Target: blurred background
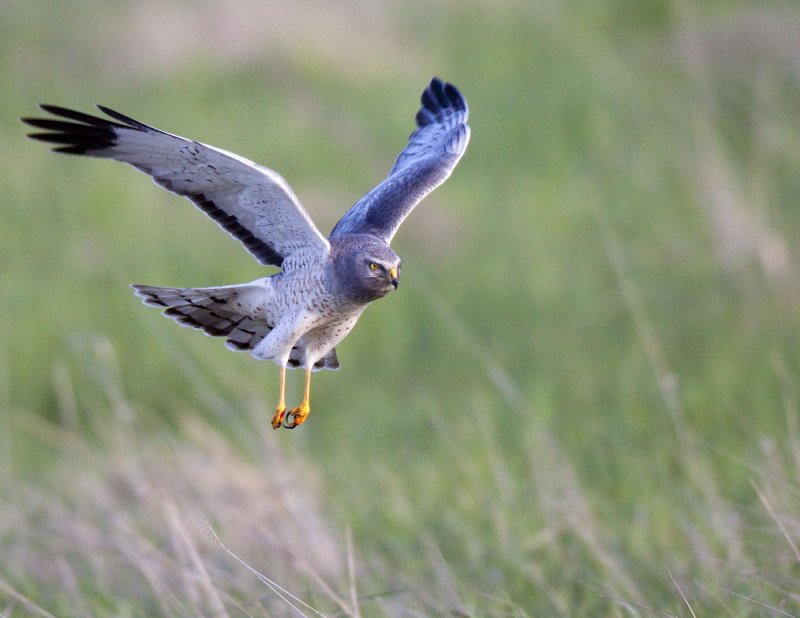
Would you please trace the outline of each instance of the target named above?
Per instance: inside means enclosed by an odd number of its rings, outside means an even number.
[[[786,1],[591,0],[264,2],[54,2],[6,0],[0,3],[0,400],[0,614],[5,615],[385,615],[530,616],[555,615],[800,615],[799,574],[800,224],[800,6]],[[399,291],[371,307],[339,349],[342,370],[314,375],[310,421],[293,433],[268,428],[277,397],[278,370],[163,318],[133,297],[128,283],[189,287],[245,282],[269,274],[210,220],[131,169],[113,162],[57,156],[26,138],[17,117],[36,115],[38,102],[91,111],[98,102],[164,130],[222,147],[273,168],[285,176],[324,233],[363,194],[384,178],[412,129],[420,94],[434,74],[459,86],[470,104],[471,144],[451,178],[416,210],[392,243],[405,265]],[[301,374],[290,373],[289,402],[301,396]]]

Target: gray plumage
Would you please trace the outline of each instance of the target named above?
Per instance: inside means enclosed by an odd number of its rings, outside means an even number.
[[[29,134],[31,138],[56,144],[53,151],[120,160],[151,176],[155,183],[191,201],[241,243],[262,264],[282,267],[280,273],[245,284],[210,288],[171,288],[140,285],[132,286],[146,304],[162,308],[164,315],[212,336],[225,337],[231,350],[249,350],[256,358],[273,360],[283,368],[334,369],[339,367],[335,346],[348,334],[367,305],[397,287],[401,260],[388,245],[404,219],[423,198],[448,177],[466,149],[469,138],[468,111],[464,98],[453,85],[434,78],[421,97],[422,105],[416,116],[417,127],[386,178],[353,206],[336,225],[327,239],[320,233],[285,180],[274,171],[229,152],[158,130],[105,107],[98,106],[112,121],[48,104],[40,107],[57,118],[22,118],[25,123],[45,131]]]

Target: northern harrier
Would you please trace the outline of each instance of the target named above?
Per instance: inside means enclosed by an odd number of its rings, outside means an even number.
[[[107,108],[98,106],[113,121],[48,104],[39,107],[60,119],[22,118],[25,123],[46,131],[29,134],[31,138],[57,144],[53,151],[120,160],[151,176],[157,185],[187,198],[235,238],[262,264],[281,267],[279,273],[244,284],[209,288],[170,288],[132,285],[146,305],[164,308],[163,314],[184,325],[203,330],[208,335],[227,338],[226,346],[234,350],[248,350],[257,359],[272,360],[280,367],[279,403],[272,419],[273,428],[299,426],[309,414],[310,371],[339,368],[335,346],[348,334],[368,304],[397,288],[402,260],[388,245],[404,219],[421,200],[448,177],[466,149],[469,138],[467,103],[455,86],[434,78],[423,92],[415,130],[385,180],[360,199],[338,222],[327,239],[320,233],[285,180],[278,173],[232,153],[158,130]],[[303,403],[287,412],[284,399],[286,368],[306,368]]]

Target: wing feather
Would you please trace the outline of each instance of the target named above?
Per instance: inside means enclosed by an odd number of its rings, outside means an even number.
[[[417,128],[411,135],[406,147],[397,158],[387,178],[368,193],[348,211],[333,229],[331,236],[356,233],[374,234],[389,243],[403,221],[418,203],[429,193],[447,179],[465,151],[469,140],[468,109],[465,99],[454,85],[434,78],[421,96],[421,106],[416,115]]]
[[[106,107],[97,107],[114,121],[53,105],[40,105],[41,109],[57,118],[22,118],[23,122],[45,131],[28,134],[31,138],[58,145],[52,149],[57,152],[114,159],[124,162],[151,176],[156,184],[191,201],[232,236],[240,241],[260,263],[281,266],[286,257],[298,252],[327,253],[330,245],[313,223],[288,184],[278,173],[227,151],[161,131]]]

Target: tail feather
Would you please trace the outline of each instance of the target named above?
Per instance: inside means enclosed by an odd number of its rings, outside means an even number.
[[[165,309],[162,314],[175,320],[180,324],[201,330],[211,336],[228,338],[227,344],[229,348],[236,350],[249,350],[264,338],[273,328],[264,309],[263,304],[257,304],[247,297],[253,286],[248,285],[215,288],[168,288],[140,285],[133,285],[136,295],[143,299],[145,304]]]
[[[183,325],[201,330],[210,336],[227,338],[226,346],[233,351],[249,351],[256,347],[273,329],[276,316],[270,316],[267,289],[260,280],[249,284],[210,288],[170,288],[140,285],[131,286],[146,305],[163,309],[162,314]],[[339,365],[335,348],[314,364],[313,370],[338,369]],[[304,358],[300,345],[292,349],[287,365],[291,368],[303,367]]]

